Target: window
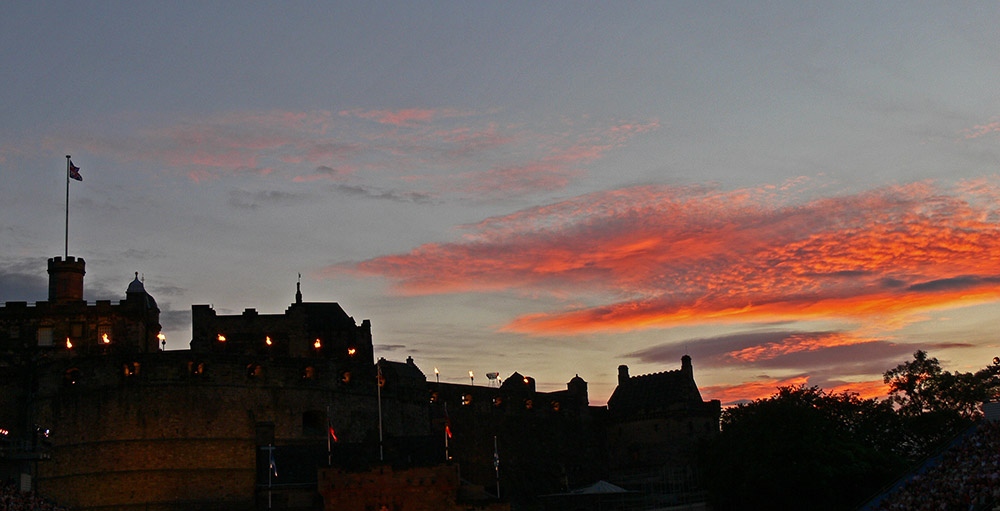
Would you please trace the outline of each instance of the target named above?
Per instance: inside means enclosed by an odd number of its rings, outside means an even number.
[[[259,364],[249,364],[247,367],[247,377],[251,379],[258,379],[262,377],[264,373],[263,367]]]
[[[123,369],[124,374],[126,377],[130,377],[138,375],[140,367],[140,363],[136,362],[128,363],[124,364]]]
[[[199,362],[189,361],[188,364],[188,370],[190,375],[202,375],[205,373],[206,367],[203,362]]]
[[[324,411],[316,410],[309,410],[302,413],[302,435],[308,437],[322,436],[326,434],[326,415]]]
[[[69,386],[76,385],[80,380],[80,370],[77,368],[72,368],[64,371],[63,383],[65,386]]]
[[[305,379],[313,379],[315,376],[315,369],[311,366],[306,366],[303,370],[302,374],[302,378]]]
[[[111,325],[99,325],[97,331],[97,337],[98,343],[104,344],[105,335],[109,342],[114,339]]]
[[[51,346],[53,343],[53,331],[52,327],[39,327],[37,336],[38,346]]]

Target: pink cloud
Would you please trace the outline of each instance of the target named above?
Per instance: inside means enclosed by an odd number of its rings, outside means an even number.
[[[491,290],[518,290],[560,297],[570,293],[597,305],[531,313],[510,321],[505,331],[546,335],[586,332],[614,332],[682,324],[839,318],[877,320],[889,326],[924,311],[1000,300],[1000,259],[984,255],[1000,252],[1000,212],[996,203],[964,192],[961,186],[945,189],[930,183],[916,183],[857,194],[795,202],[794,194],[776,187],[725,191],[693,187],[649,186],[602,192],[483,221],[470,227],[462,242],[424,245],[409,253],[375,258],[355,265],[357,271],[389,278],[400,292],[413,295]],[[996,183],[978,187],[997,189]]]
[[[456,117],[464,114],[452,109],[443,109],[439,110],[415,108],[393,110],[368,110],[358,109],[341,111],[340,116],[351,116],[371,120],[381,124],[386,124],[399,127],[411,127],[421,124],[427,124],[436,118],[445,117]]]
[[[973,139],[977,138],[1000,131],[1000,121],[996,121],[981,125],[977,125],[971,128],[963,129],[964,138],[969,139]]]

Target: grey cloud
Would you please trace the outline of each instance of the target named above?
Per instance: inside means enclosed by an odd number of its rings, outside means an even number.
[[[4,269],[0,276],[0,301],[22,301],[33,302],[46,300],[48,295],[48,284],[46,278],[34,273],[12,273]]]
[[[977,286],[983,284],[994,284],[1000,281],[1000,277],[992,276],[985,277],[974,275],[966,275],[962,276],[933,280],[911,285],[908,289],[912,291],[925,292],[933,292],[965,289]]]
[[[253,192],[242,190],[235,190],[230,192],[228,201],[229,205],[237,208],[255,210],[262,206],[275,205],[290,205],[304,200],[307,196],[303,194],[292,193],[272,190],[268,191],[259,191]]]
[[[159,319],[162,329],[166,331],[174,331],[188,329],[191,324],[191,309],[183,310],[170,309],[162,306]]]
[[[335,185],[334,190],[341,194],[370,199],[377,199],[408,203],[431,203],[433,198],[431,194],[420,192],[401,192],[381,190],[365,187],[349,185]]]

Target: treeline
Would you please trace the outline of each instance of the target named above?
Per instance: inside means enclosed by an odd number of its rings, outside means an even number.
[[[701,474],[715,511],[769,509],[850,510],[934,452],[982,417],[981,403],[1000,397],[1000,359],[973,374],[944,371],[936,358],[929,358],[924,350],[915,352],[913,359],[883,373],[890,392],[886,399],[863,399],[852,393],[828,393],[817,387],[796,386],[779,388],[774,395],[726,409],[721,418],[722,431],[707,448],[702,459]]]

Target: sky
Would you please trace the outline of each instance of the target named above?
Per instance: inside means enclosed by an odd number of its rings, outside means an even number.
[[[577,374],[589,383],[591,404],[604,404],[615,387],[620,363],[634,375],[679,369],[681,356],[689,353],[703,397],[730,404],[773,394],[777,386],[802,384],[874,397],[885,394],[881,375],[923,348],[951,371],[976,371],[1000,353],[1000,80],[1000,4],[996,2],[793,2],[5,2],[0,8],[0,302],[47,299],[46,259],[64,254],[67,154],[85,179],[71,184],[68,252],[87,261],[86,299],[121,299],[136,271],[158,303],[168,351],[189,347],[191,305],[211,304],[219,314],[281,313],[292,303],[299,274],[305,301],[336,301],[359,322],[371,319],[376,357],[414,360],[430,379],[436,366],[443,381],[486,384],[486,372],[533,375],[540,390],[559,390]]]

